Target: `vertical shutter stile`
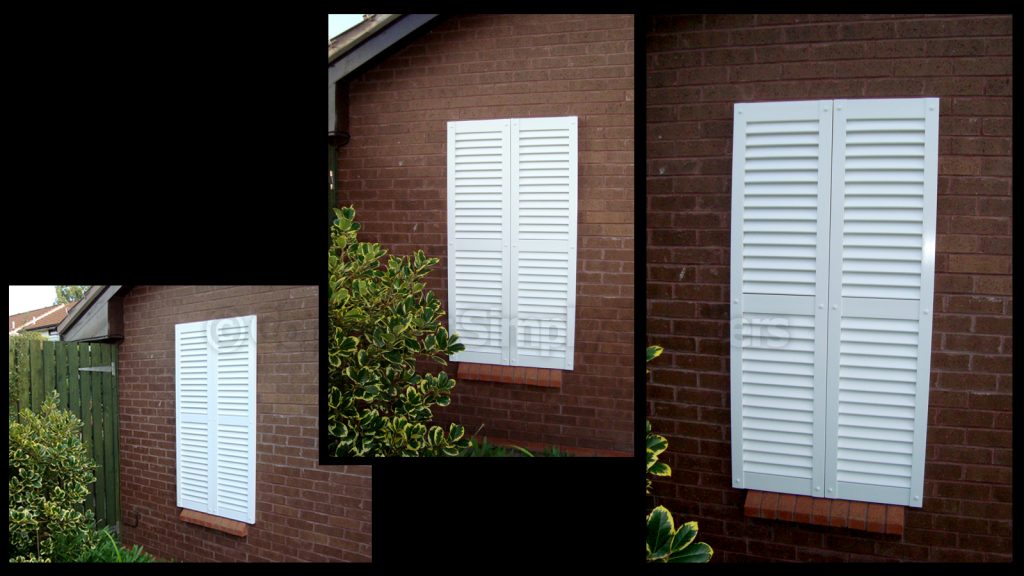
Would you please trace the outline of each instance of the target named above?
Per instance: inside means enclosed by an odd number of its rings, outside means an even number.
[[[831,167],[831,101],[736,104],[734,117],[731,276],[731,374],[733,487],[823,496],[825,452],[825,383],[827,318],[829,190]]]
[[[457,334],[467,350],[451,356],[452,361],[507,364],[510,355],[509,338],[510,297],[507,288],[510,283],[510,152],[508,120],[448,122],[447,156],[449,329]]]
[[[518,118],[511,121],[512,165],[511,209],[512,218],[511,276],[511,365],[572,370],[573,366],[578,182],[578,117]]]
[[[830,497],[914,506],[922,506],[924,461],[931,346],[937,175],[938,98],[920,99],[836,100],[832,200],[828,389],[828,418],[830,423],[826,482]]]

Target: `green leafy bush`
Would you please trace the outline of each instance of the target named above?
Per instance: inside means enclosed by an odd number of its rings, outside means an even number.
[[[648,562],[665,563],[699,563],[708,562],[713,554],[712,547],[702,542],[695,542],[699,526],[696,521],[686,522],[677,529],[670,511],[663,506],[658,505],[647,517],[647,532],[646,553]],[[665,463],[659,461],[659,456],[669,447],[665,437],[653,433],[649,420],[646,424],[646,439],[647,495],[651,492],[652,480],[651,476],[669,477],[672,469]],[[649,346],[646,352],[646,361],[649,362],[662,354],[663,350],[660,346]]]
[[[664,437],[652,433],[650,422],[646,421],[646,467],[648,476],[647,481],[647,494],[650,494],[652,482],[651,476],[662,476],[666,477],[671,475],[671,468],[665,463],[659,461],[659,455],[667,449],[668,443]]]
[[[13,339],[18,340],[18,339],[27,341],[38,342],[42,342],[49,341],[49,339],[45,333],[38,331],[27,331],[19,332],[15,334],[9,334],[9,340]]]
[[[88,456],[81,438],[81,422],[73,413],[57,409],[58,396],[55,390],[43,403],[38,414],[23,408],[15,420],[9,420],[9,507],[10,557],[12,561],[69,561],[77,558],[82,548],[93,545],[92,531],[93,515],[91,510],[81,511],[82,504],[89,492],[88,485],[96,481],[93,472],[95,465]]]
[[[427,359],[446,366],[446,357],[465,349],[455,334],[449,334],[439,321],[445,314],[433,293],[425,290],[424,280],[438,260],[418,251],[410,257],[389,257],[385,266],[381,263],[387,252],[379,244],[358,242],[354,208],[335,209],[336,220],[332,225],[328,261],[328,406],[329,454],[336,456],[388,456],[455,455],[469,446],[462,426],[452,423],[447,431],[437,425],[429,426],[432,416],[431,406],[448,406],[455,382],[444,373],[419,375],[416,371],[416,359]]]
[[[647,561],[665,563],[701,563],[709,561],[713,553],[711,547],[704,543],[695,541],[698,529],[697,522],[693,521],[685,523],[677,529],[674,525],[671,513],[663,506],[658,506],[647,516]]]
[[[145,552],[141,546],[134,545],[129,549],[119,543],[109,529],[105,528],[96,533],[93,539],[96,543],[93,547],[86,547],[77,560],[79,562],[126,563],[151,563],[155,561],[153,556]]]

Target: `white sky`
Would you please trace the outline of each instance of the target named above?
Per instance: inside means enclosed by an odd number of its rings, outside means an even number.
[[[56,297],[55,286],[9,286],[9,315],[27,311],[52,305]]]
[[[362,14],[328,14],[328,40],[334,37],[362,21]]]

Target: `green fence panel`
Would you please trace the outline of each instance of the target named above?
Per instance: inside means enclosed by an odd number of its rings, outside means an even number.
[[[17,377],[20,386],[18,411],[31,405],[30,365],[28,360],[29,348],[29,342],[22,340],[17,343],[15,352],[17,365],[16,368]]]
[[[65,343],[55,343],[54,350],[54,368],[55,388],[58,392],[59,396],[59,406],[66,411],[69,407],[69,390],[67,370],[68,366],[68,360],[67,353],[68,345]]]
[[[38,411],[43,401],[44,380],[43,375],[42,354],[43,342],[37,341],[29,342],[29,356],[31,391],[31,406],[33,411]]]
[[[98,527],[117,525],[120,516],[119,495],[119,405],[116,373],[111,368],[117,364],[117,346],[108,344],[99,344],[18,340],[9,340],[9,375],[12,385],[10,390],[9,407],[13,413],[27,406],[37,411],[45,399],[54,389],[60,394],[60,407],[73,413],[82,421],[82,436],[87,452],[96,462],[96,479],[84,504],[84,508],[93,510]],[[101,371],[81,371],[80,368],[101,368]]]
[[[92,457],[94,447],[93,436],[94,424],[92,408],[92,373],[87,371],[80,371],[84,367],[89,367],[93,365],[91,357],[89,344],[79,344],[79,379],[81,391],[80,417],[83,422],[83,442],[86,446],[86,450]],[[96,511],[96,487],[95,482],[90,488],[90,492],[85,501],[88,508]]]

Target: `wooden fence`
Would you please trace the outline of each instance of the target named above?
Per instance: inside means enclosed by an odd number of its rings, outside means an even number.
[[[46,397],[54,389],[60,394],[60,407],[76,414],[83,422],[82,435],[87,451],[96,463],[96,479],[85,502],[86,507],[94,511],[97,527],[109,526],[116,529],[119,518],[118,398],[116,380],[117,346],[109,344],[56,342],[9,338],[9,376],[14,384],[10,388],[9,408],[18,411],[25,406],[37,411]]]

